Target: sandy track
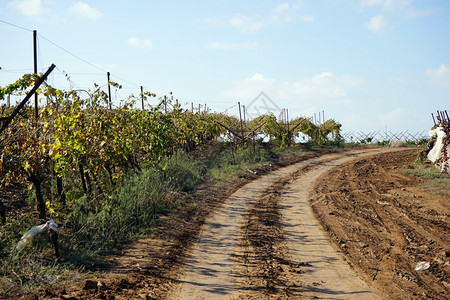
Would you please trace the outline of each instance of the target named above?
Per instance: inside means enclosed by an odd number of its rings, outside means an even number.
[[[271,296],[281,298],[308,298],[313,297],[339,299],[354,299],[364,297],[364,299],[377,299],[368,286],[356,276],[327,238],[322,228],[316,220],[308,203],[309,190],[316,179],[327,171],[339,165],[363,156],[393,150],[391,149],[366,149],[364,150],[324,155],[318,158],[305,161],[277,170],[246,185],[233,194],[204,225],[200,233],[198,241],[189,252],[177,284],[169,294],[168,299],[204,299],[259,298],[263,296]],[[285,193],[278,202],[281,219],[281,229],[282,241],[270,248],[280,248],[278,260],[290,260],[290,268],[279,266],[277,277],[281,283],[267,290],[267,279],[258,289],[259,280],[265,277],[252,274],[256,282],[249,282],[250,273],[259,269],[253,265],[255,261],[240,259],[247,256],[251,248],[243,237],[247,212],[255,206],[270,186],[283,179],[289,182],[284,188]],[[297,271],[293,272],[293,262],[296,262]]]
[[[303,274],[300,278],[302,284],[301,295],[310,298],[345,299],[379,299],[371,291],[364,281],[358,278],[343,259],[341,254],[330,242],[328,237],[316,219],[308,201],[308,195],[312,185],[324,172],[354,158],[346,157],[324,163],[305,173],[300,174],[289,186],[281,200],[281,211],[283,218],[283,225],[286,229],[286,242],[290,255],[303,263]]]

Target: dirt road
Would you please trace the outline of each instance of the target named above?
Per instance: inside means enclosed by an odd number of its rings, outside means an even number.
[[[369,154],[383,152],[387,149],[363,150],[349,154],[343,153],[326,155],[281,169],[248,184],[235,192],[203,227],[198,241],[188,256],[182,274],[179,279],[180,283],[169,296],[170,299],[201,299],[260,298],[264,296],[291,297],[313,297],[340,299],[352,299],[362,296],[366,299],[379,299],[364,282],[357,277],[333,246],[312,212],[308,202],[308,194],[315,180],[325,172],[341,164]],[[267,203],[272,198],[278,198],[276,203]]]
[[[311,203],[315,214],[326,229],[334,244],[338,246],[353,269],[381,295],[386,299],[449,299],[450,291],[450,239],[448,234],[450,230],[450,191],[439,193],[427,188],[425,180],[414,177],[410,177],[396,171],[397,167],[403,165],[414,170],[414,165],[409,163],[417,158],[417,151],[406,151],[387,155],[377,155],[349,162],[330,171],[317,181],[310,195]],[[415,266],[422,261],[430,263],[429,269],[416,271]]]
[[[398,167],[412,162],[417,157],[417,149],[368,148],[319,156],[276,170],[247,183],[233,193],[225,193],[221,190],[209,190],[204,198],[193,207],[168,231],[166,227],[160,236],[141,240],[127,247],[113,269],[90,280],[32,294],[31,299],[80,299],[332,299],[446,299],[450,293],[450,241],[448,237],[450,226],[449,198],[419,187],[420,179],[409,177],[397,171]],[[418,261],[430,262],[430,269],[419,271],[414,269]],[[231,195],[222,199],[222,194]]]

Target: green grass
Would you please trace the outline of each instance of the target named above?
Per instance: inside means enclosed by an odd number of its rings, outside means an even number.
[[[436,178],[426,182],[423,184],[424,188],[432,192],[440,195],[446,198],[446,199],[450,199],[450,178],[448,177],[446,178]]]
[[[247,147],[239,147],[235,148],[230,145],[220,145],[221,149],[214,155],[212,155],[202,162],[213,180],[219,185],[226,185],[237,179],[239,175],[252,171],[264,164],[285,160],[289,156],[295,156],[299,157],[313,151],[313,149],[307,146],[297,144],[290,147],[281,148],[277,143],[262,143],[264,144],[259,144],[254,147],[251,145]],[[315,147],[316,151],[321,151],[324,149]]]
[[[443,173],[431,163],[428,161],[423,162],[417,161],[407,166],[402,166],[401,171],[409,175],[419,177],[426,180],[421,184],[421,187],[429,191],[447,198],[450,199],[450,175],[446,173]]]
[[[404,166],[400,169],[406,174],[426,179],[430,179],[449,178],[449,174],[443,173],[433,165],[429,162],[421,162],[417,161],[407,166]]]
[[[203,163],[211,177],[217,184],[222,185],[228,184],[237,178],[238,175],[258,165],[262,160],[264,159],[250,148],[245,148],[235,147],[231,145],[227,146],[225,145],[221,147],[220,151],[204,160]]]

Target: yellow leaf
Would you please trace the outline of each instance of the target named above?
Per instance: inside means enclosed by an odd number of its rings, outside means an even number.
[[[26,171],[31,167],[28,161],[26,161],[24,165],[24,170]]]

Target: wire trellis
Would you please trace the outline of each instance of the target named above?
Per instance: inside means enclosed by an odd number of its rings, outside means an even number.
[[[408,130],[397,133],[383,131],[379,130],[380,131],[369,132],[353,131],[342,133],[342,137],[346,143],[350,143],[363,142],[367,144],[375,144],[379,142],[390,141],[405,141],[418,142],[423,139],[429,139],[429,133],[425,130],[421,132],[417,132],[413,133],[408,131]]]

